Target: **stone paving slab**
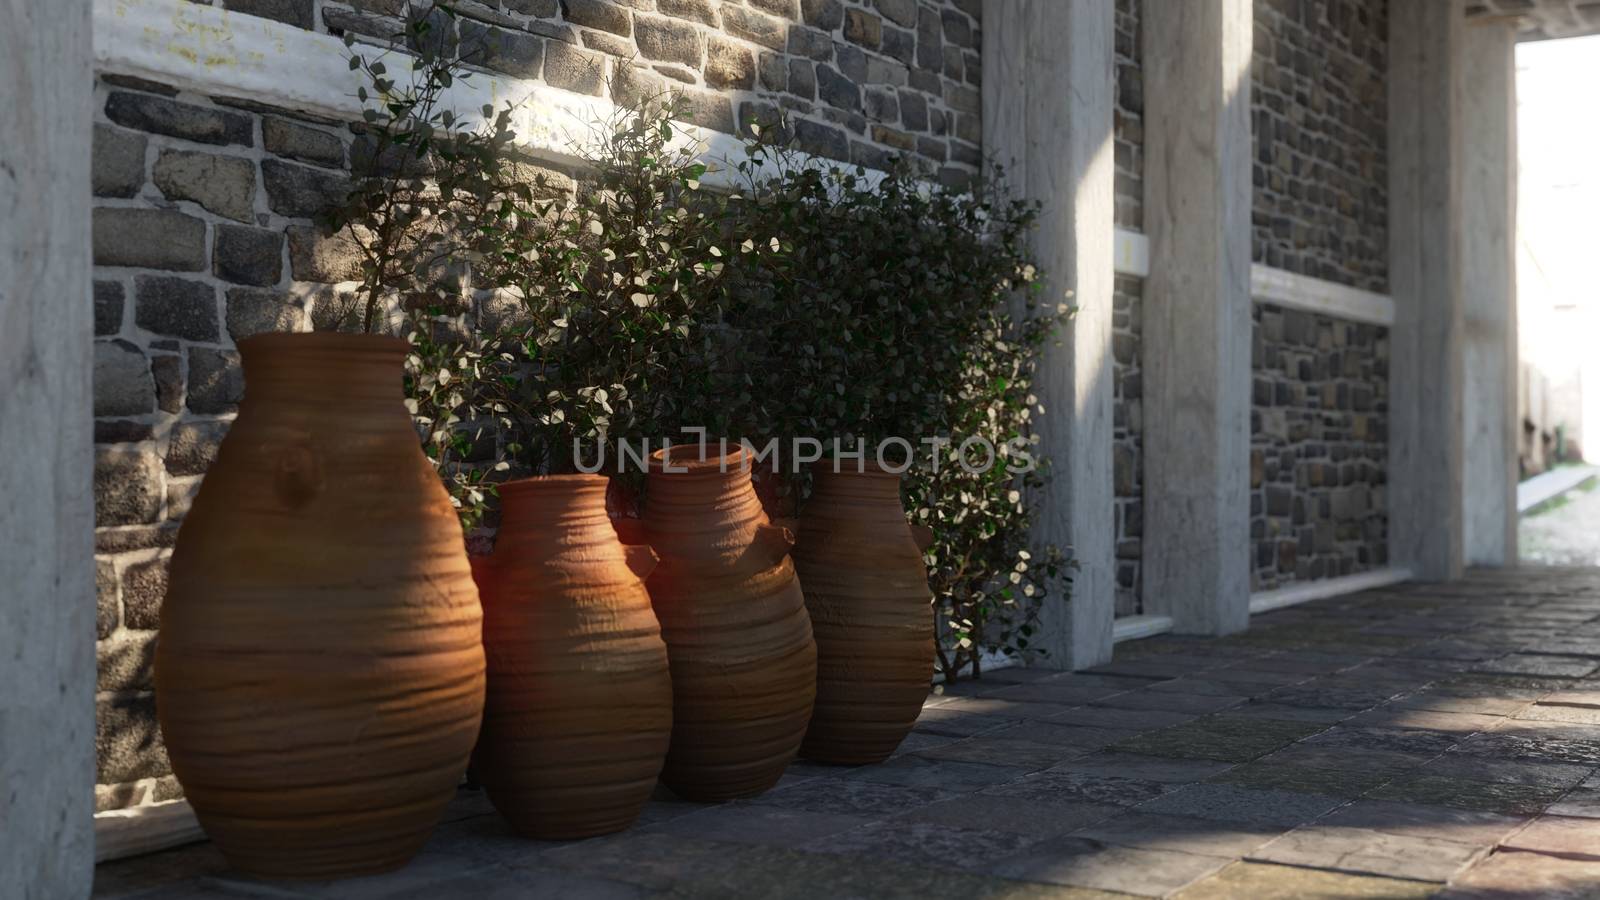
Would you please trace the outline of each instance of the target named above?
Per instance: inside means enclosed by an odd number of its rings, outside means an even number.
[[[777,788],[752,800],[719,805],[684,803],[662,789],[628,832],[582,842],[536,842],[517,837],[477,792],[465,790],[419,858],[397,873],[334,883],[269,884],[233,875],[211,844],[200,844],[99,867],[97,897],[566,898],[973,898],[1110,900],[1135,896],[1183,898],[1422,897],[1489,898],[1600,897],[1600,571],[1558,570],[1477,573],[1449,585],[1408,584],[1281,610],[1255,619],[1249,632],[1221,639],[1163,636],[1118,646],[1116,661],[1086,673],[1007,668],[932,693],[914,730],[891,761],[859,769],[796,761]]]

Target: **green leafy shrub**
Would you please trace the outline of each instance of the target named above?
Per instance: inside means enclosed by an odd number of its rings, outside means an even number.
[[[1039,352],[1068,311],[1064,303],[1040,301],[1045,288],[1025,243],[1037,210],[1007,193],[999,171],[967,193],[932,186],[914,169],[901,165],[881,177],[837,165],[803,160],[782,147],[756,145],[743,165],[755,219],[745,230],[779,235],[785,254],[772,266],[774,278],[733,317],[749,335],[753,396],[741,430],[754,437],[778,436],[785,447],[796,437],[837,438],[842,450],[898,437],[912,443],[916,462],[904,479],[906,505],[914,521],[931,526],[936,538],[927,555],[939,636],[939,667],[946,678],[979,673],[982,653],[1027,654],[1041,604],[1065,601],[1071,571],[1060,548],[1033,544],[1030,498],[1048,475],[1034,455],[1033,417],[1043,412],[1031,388]],[[780,495],[803,496],[805,475],[790,468]],[[961,443],[976,439],[971,469],[961,464]],[[993,447],[1002,455],[987,467],[977,446]]]
[[[807,438],[870,446],[897,436],[913,443],[915,464],[904,480],[907,510],[936,534],[927,555],[943,675],[978,674],[983,652],[1026,653],[1041,604],[1066,601],[1071,569],[1061,548],[1033,544],[1030,499],[1049,473],[1027,465],[1037,444],[1032,422],[1042,411],[1031,389],[1039,352],[1067,311],[1048,298],[1026,247],[1036,210],[1008,194],[998,176],[965,193],[935,187],[907,167],[880,175],[806,159],[784,147],[782,124],[746,144],[737,188],[705,189],[706,166],[673,123],[681,111],[673,97],[648,98],[593,128],[594,139],[573,150],[581,160],[576,191],[555,190],[516,154],[509,110],[486,109],[470,128],[444,102],[450,85],[469,76],[453,43],[428,39],[433,14],[414,17],[403,40],[418,49],[407,84],[392,82],[381,58],[351,57],[372,83],[357,188],[331,221],[358,241],[366,261],[350,306],[368,331],[398,319],[414,345],[406,388],[425,443],[469,526],[483,516],[497,471],[572,471],[602,444],[675,437],[685,425],[759,443]],[[512,298],[519,313],[492,329],[469,317],[474,286]],[[981,438],[1004,455],[976,471],[961,465],[961,441]],[[780,481],[779,503],[804,496],[804,472]],[[439,0],[432,9],[453,17],[452,5]]]

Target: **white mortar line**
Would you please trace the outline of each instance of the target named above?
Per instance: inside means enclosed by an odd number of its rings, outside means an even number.
[[[1405,567],[1391,567],[1339,577],[1296,584],[1273,590],[1253,593],[1250,599],[1250,613],[1254,615],[1304,603],[1391,585],[1408,581],[1413,577],[1410,569]]]

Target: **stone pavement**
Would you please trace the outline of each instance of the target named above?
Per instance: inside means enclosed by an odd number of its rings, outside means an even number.
[[[1600,481],[1591,481],[1585,487],[1574,489],[1535,512],[1522,515],[1519,524],[1519,549],[1522,560],[1531,563],[1568,566],[1600,566]]]
[[[1600,896],[1600,569],[1481,571],[1450,585],[1408,585],[1309,604],[1257,617],[1247,633],[1223,639],[1163,637],[1122,645],[1114,662],[1092,671],[1000,670],[932,697],[900,754],[883,765],[850,769],[796,762],[778,788],[754,800],[718,806],[654,800],[637,827],[619,835],[565,845],[515,838],[479,795],[465,791],[424,853],[401,872],[344,883],[268,885],[232,876],[208,843],[99,867],[98,897],[581,898],[1107,898],[1127,895],[1196,898],[1531,898]]]

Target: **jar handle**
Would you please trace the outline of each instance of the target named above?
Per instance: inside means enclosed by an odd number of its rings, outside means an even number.
[[[764,552],[771,564],[778,564],[793,549],[796,539],[794,531],[791,527],[798,525],[793,520],[779,519],[758,527],[755,542]]]
[[[626,563],[630,569],[642,581],[646,580],[656,567],[660,560],[652,548],[644,544],[633,544],[625,546],[624,551]]]

